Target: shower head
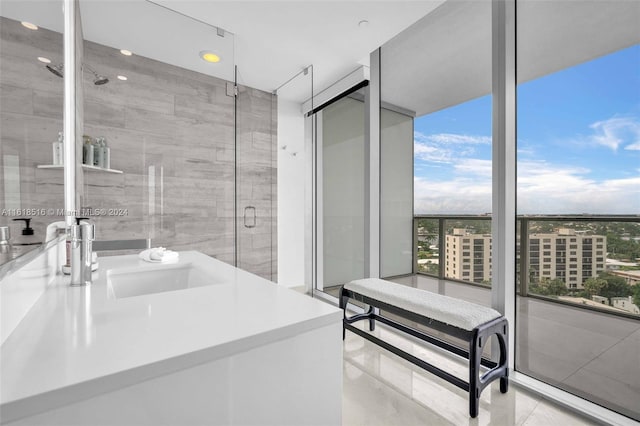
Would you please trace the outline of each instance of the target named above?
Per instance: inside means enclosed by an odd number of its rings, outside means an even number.
[[[94,70],[86,64],[84,64],[84,67],[88,70],[94,75],[94,79],[93,81],[94,85],[103,85],[109,82],[108,78],[104,76],[99,74]]]
[[[63,68],[64,70],[63,64],[53,65],[54,64],[49,64],[45,66],[50,72],[57,76],[61,78],[63,78],[64,74]]]
[[[107,77],[97,74],[95,74],[94,85],[103,85],[109,82],[109,80]]]
[[[47,64],[45,68],[58,77],[63,78],[64,76],[64,64]],[[84,65],[94,76],[94,80],[93,81],[94,85],[103,85],[109,82],[109,79],[105,76],[99,74],[89,67],[90,66]]]

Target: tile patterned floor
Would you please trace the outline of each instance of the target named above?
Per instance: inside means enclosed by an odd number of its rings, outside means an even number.
[[[640,391],[640,320],[629,319],[536,299],[518,297],[517,318],[516,364],[522,372],[550,384],[564,389],[633,418],[639,419]],[[393,280],[399,283],[415,287],[484,305],[490,307],[490,291],[486,288],[436,279],[424,276],[408,276]],[[329,294],[337,293],[337,287],[328,290]]]
[[[344,344],[343,425],[349,426],[470,425],[513,425],[536,426],[556,425],[561,426],[596,424],[538,397],[516,386],[510,386],[508,394],[500,394],[497,381],[481,394],[480,414],[475,420],[468,416],[468,397],[466,392],[396,356],[348,331]],[[382,327],[377,327],[375,334],[415,355],[429,360],[463,378],[468,374],[465,364],[437,351],[429,349]]]

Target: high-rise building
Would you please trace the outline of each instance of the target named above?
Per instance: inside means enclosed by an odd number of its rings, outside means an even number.
[[[534,233],[529,235],[529,253],[528,266],[530,282],[534,283],[546,278],[550,280],[558,278],[565,282],[568,289],[581,289],[588,278],[597,277],[599,273],[605,271],[606,255],[606,236],[598,235],[589,235],[578,233],[572,229],[561,228],[553,233]]]
[[[480,283],[491,281],[491,234],[470,234],[464,229],[460,229],[456,228],[451,235],[446,235],[446,255],[445,276],[449,278]]]
[[[528,271],[530,283],[536,283],[544,279],[561,279],[569,289],[581,289],[588,278],[595,277],[605,270],[606,250],[606,236],[581,234],[572,229],[561,228],[552,233],[533,233],[529,235]],[[478,283],[491,281],[491,234],[472,234],[464,229],[454,229],[452,234],[446,236],[446,254],[445,277]]]

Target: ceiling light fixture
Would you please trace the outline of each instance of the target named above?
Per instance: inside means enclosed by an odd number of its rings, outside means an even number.
[[[121,49],[120,52],[123,55],[128,56],[132,56],[132,52],[128,50],[124,49]]]
[[[31,30],[38,30],[38,26],[32,23],[24,21],[22,21],[21,24],[25,27]]]
[[[218,55],[210,51],[201,51],[200,53],[200,57],[205,61],[211,63],[216,63],[220,61],[222,59]]]
[[[358,24],[359,27],[361,28],[365,28],[369,26],[369,21],[367,20],[361,20]]]
[[[41,62],[46,64],[50,64],[51,62],[52,61],[48,58],[44,57],[40,57],[36,58]]]
[[[122,81],[125,81],[129,79],[126,76],[122,75],[118,75],[117,78]]]

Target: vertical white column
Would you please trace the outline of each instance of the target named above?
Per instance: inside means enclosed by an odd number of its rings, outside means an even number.
[[[380,47],[370,54],[370,72],[369,95],[366,99],[365,112],[365,246],[365,277],[380,278]]]
[[[63,33],[64,53],[64,115],[63,119],[64,139],[64,192],[65,220],[67,228],[74,224],[75,212],[77,208],[76,201],[76,142],[78,136],[76,130],[76,75],[75,71],[77,66],[76,43],[76,9],[78,5],[77,0],[64,0],[64,29]]]
[[[515,281],[516,243],[516,59],[515,0],[492,0],[492,83],[493,117],[492,128],[493,134],[492,159],[492,306],[507,317],[509,323],[509,367],[514,368]]]

